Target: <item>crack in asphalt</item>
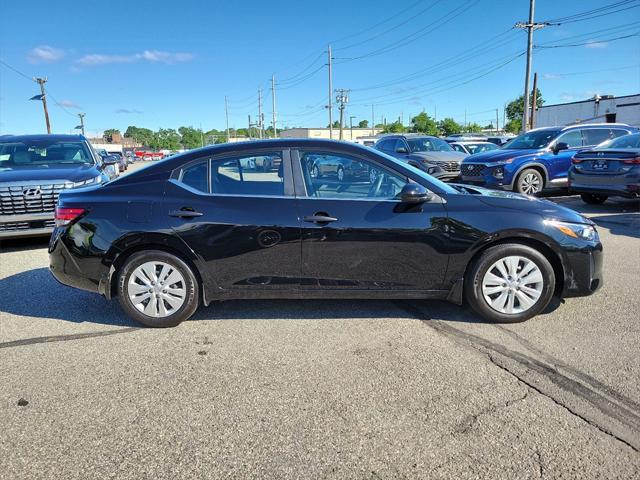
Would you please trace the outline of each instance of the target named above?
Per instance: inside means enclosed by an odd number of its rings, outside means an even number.
[[[605,397],[606,392],[598,391],[563,374],[555,368],[536,358],[511,350],[504,346],[493,342],[479,336],[459,330],[443,322],[425,317],[425,313],[418,307],[409,302],[394,302],[398,307],[434,330],[451,338],[458,343],[468,346],[486,355],[491,363],[508,373],[525,385],[556,403],[571,414],[579,418],[600,431],[618,440],[638,452],[640,451],[640,414],[628,406],[619,404]],[[544,377],[561,390],[571,394],[598,410],[607,418],[614,421],[612,425],[603,426],[588,418],[533,384],[522,375],[513,371],[505,364],[499,363],[496,359],[496,354],[501,356],[525,368],[527,372],[537,373]],[[619,428],[616,422],[625,428]]]
[[[0,348],[9,348],[44,343],[51,343],[75,340],[105,336],[107,336],[139,330],[141,329],[137,327],[129,327],[120,329],[96,332],[51,336],[37,337],[26,339],[17,340],[0,343]]]
[[[524,400],[528,397],[529,391],[527,388],[523,396],[507,401],[502,405],[491,405],[481,410],[477,413],[468,415],[455,430],[456,433],[465,434],[470,431],[477,422],[481,416],[493,414],[499,410],[507,408],[514,404]]]

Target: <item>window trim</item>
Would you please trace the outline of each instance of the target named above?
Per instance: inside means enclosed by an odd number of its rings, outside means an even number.
[[[173,170],[170,176],[170,181],[189,190],[200,195],[215,197],[283,198],[292,198],[295,194],[295,190],[293,186],[293,175],[292,171],[290,149],[288,148],[263,148],[253,150],[224,152],[216,155],[208,155],[196,158],[183,164]],[[282,160],[283,168],[283,173],[284,195],[268,195],[236,194],[216,193],[212,192],[211,177],[211,163],[214,161],[228,159],[238,159],[248,157],[260,156],[268,153],[275,154],[279,154]],[[182,182],[183,170],[202,162],[206,162],[207,166],[207,176],[208,192],[202,192],[191,187]]]

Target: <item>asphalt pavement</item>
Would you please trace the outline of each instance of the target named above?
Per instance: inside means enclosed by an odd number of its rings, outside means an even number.
[[[585,206],[575,196],[552,199],[595,219],[605,247],[605,286],[591,297],[568,300],[524,324],[490,325],[465,309],[442,302],[400,301],[232,301],[201,308],[192,320],[174,329],[157,330],[141,328],[126,318],[116,302],[60,285],[49,275],[45,239],[5,242],[0,248],[0,479],[185,478],[634,478],[640,477],[640,298],[637,293],[640,274],[640,203],[617,199],[600,206]]]

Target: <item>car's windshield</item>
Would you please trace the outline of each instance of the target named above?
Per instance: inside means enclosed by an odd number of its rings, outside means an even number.
[[[640,148],[640,134],[635,134],[625,135],[614,139],[608,140],[599,145],[598,148],[612,148],[616,149],[633,148]]]
[[[559,134],[561,130],[551,129],[547,129],[543,130],[539,130],[527,132],[520,135],[509,142],[508,147],[510,149],[539,149],[547,147]]]
[[[423,137],[417,138],[407,139],[411,152],[445,151],[453,151],[452,147],[448,143],[443,140],[433,137]]]
[[[473,154],[487,151],[496,149],[500,148],[498,146],[492,143],[470,143],[465,145],[470,154]]]
[[[59,164],[73,164],[78,165],[95,163],[84,142],[49,140],[44,140],[13,142],[9,141],[0,143],[0,168],[46,167]]]

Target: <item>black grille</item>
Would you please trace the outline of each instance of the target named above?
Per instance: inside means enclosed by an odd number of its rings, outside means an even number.
[[[482,173],[485,168],[485,166],[481,164],[463,164],[462,168],[462,172],[461,172],[463,176],[481,176]]]
[[[460,170],[460,164],[457,162],[445,162],[438,165],[445,171],[448,172],[459,172]]]
[[[55,220],[45,220],[47,221],[23,222],[16,222],[0,223],[0,232],[22,231],[31,229],[40,228],[54,228],[55,224]]]
[[[59,193],[65,188],[65,184],[44,184],[40,185],[0,186],[0,215],[13,215],[54,212]]]

